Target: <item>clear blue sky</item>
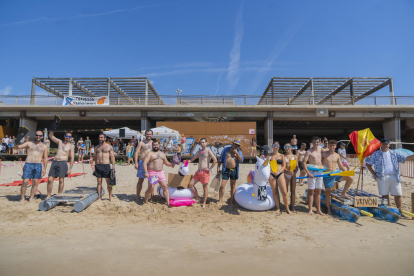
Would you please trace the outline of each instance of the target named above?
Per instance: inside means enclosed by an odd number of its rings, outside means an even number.
[[[206,94],[229,95],[235,94],[256,95],[262,94],[271,77],[393,77],[395,95],[413,95],[414,59],[414,0],[383,1],[379,0],[337,1],[275,1],[266,0],[224,1],[178,1],[166,0],[140,1],[32,1],[0,0],[0,94],[30,94],[31,77],[100,77],[147,76],[161,95],[174,94],[177,87],[187,94]]]

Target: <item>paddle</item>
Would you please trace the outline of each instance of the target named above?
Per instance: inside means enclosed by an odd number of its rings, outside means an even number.
[[[277,166],[278,168],[277,164],[277,160],[271,160],[270,163],[271,168],[272,172],[277,172]]]
[[[316,175],[313,177],[321,177],[338,176],[353,176],[355,175],[355,171],[351,170],[352,171],[343,171],[338,173],[334,173],[321,175]],[[295,179],[302,179],[309,178],[309,176],[306,176],[302,177],[298,177]]]
[[[290,160],[290,170],[293,171],[296,169],[297,165],[297,161],[295,159],[291,159],[293,160]]]

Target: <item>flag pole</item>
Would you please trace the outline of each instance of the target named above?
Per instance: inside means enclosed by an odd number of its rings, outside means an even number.
[[[357,192],[358,194],[360,179],[361,179],[362,169],[362,163],[361,161],[360,169],[360,173],[358,179],[357,188]]]

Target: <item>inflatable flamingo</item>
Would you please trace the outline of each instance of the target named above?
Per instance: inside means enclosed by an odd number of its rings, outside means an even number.
[[[265,160],[256,157],[257,161],[255,165],[255,169],[254,174],[250,174],[250,181],[254,183],[245,183],[238,186],[235,193],[235,199],[238,204],[242,207],[249,210],[258,211],[264,211],[273,208],[275,204],[271,187],[267,184],[270,177],[271,170],[269,162],[269,157]],[[251,177],[254,176],[254,179]]]

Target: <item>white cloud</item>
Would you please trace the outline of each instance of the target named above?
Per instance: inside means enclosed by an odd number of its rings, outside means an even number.
[[[12,86],[6,86],[5,89],[1,90],[0,91],[0,95],[4,96],[9,95],[11,94],[12,90]]]
[[[243,3],[240,7],[236,16],[235,29],[235,36],[233,42],[233,46],[231,50],[229,55],[230,57],[230,61],[228,67],[227,79],[229,86],[230,94],[237,84],[240,78],[240,73],[239,69],[240,63],[241,45],[243,37],[244,32],[242,16],[243,14]]]
[[[34,22],[41,21],[45,21],[64,20],[68,20],[81,18],[94,17],[106,15],[116,13],[131,11],[140,9],[150,7],[158,6],[158,4],[154,5],[152,5],[135,7],[130,9],[124,9],[114,10],[106,12],[94,14],[79,14],[72,17],[61,17],[53,18],[41,17],[34,19],[8,23],[2,24],[0,26],[1,27],[16,25]]]

